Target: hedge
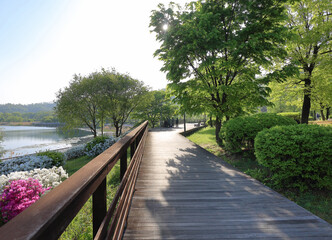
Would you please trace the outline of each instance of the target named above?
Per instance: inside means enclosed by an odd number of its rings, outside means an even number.
[[[242,148],[253,150],[254,148],[254,140],[257,134],[261,131],[266,128],[270,128],[279,125],[293,125],[297,124],[295,120],[275,114],[269,113],[261,113],[248,116],[238,117],[230,120],[226,122],[222,128],[220,133],[220,137],[224,140],[226,150],[230,151],[234,153],[242,151]]]
[[[284,113],[279,113],[277,114],[285,117],[288,117],[293,119],[298,123],[302,122],[301,121],[301,113],[297,112],[282,112]]]
[[[257,136],[255,140],[255,153],[258,163],[268,168],[271,172],[273,185],[280,188],[297,188],[301,191],[311,188],[320,188],[332,189],[332,128],[315,125],[307,125],[303,124],[291,126],[279,126],[261,131]]]

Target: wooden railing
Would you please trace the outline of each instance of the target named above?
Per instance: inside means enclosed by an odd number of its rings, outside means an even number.
[[[68,225],[77,214],[92,194],[93,198],[93,233],[94,239],[121,239],[125,226],[134,189],[140,163],[142,158],[147,131],[148,122],[144,122],[104,152],[92,160],[57,187],[39,199],[39,200],[9,222],[0,228],[0,238],[9,240],[12,239],[58,239]],[[121,182],[116,194],[108,210],[106,205],[106,176],[120,159],[120,174]],[[127,149],[130,148],[131,161],[127,169]]]

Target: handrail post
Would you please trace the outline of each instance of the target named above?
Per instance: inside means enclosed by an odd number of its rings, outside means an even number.
[[[93,236],[94,238],[103,220],[106,215],[107,210],[106,193],[106,178],[105,178],[93,194]]]
[[[130,159],[132,159],[136,150],[137,145],[136,144],[136,140],[135,140],[131,143],[130,148]]]
[[[124,176],[127,169],[127,148],[122,154],[120,160],[120,179],[122,182],[123,176]]]

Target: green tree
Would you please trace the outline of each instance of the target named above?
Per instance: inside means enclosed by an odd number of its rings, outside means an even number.
[[[101,96],[99,92],[100,90],[98,83],[96,80],[97,73],[93,73],[86,77],[83,77],[79,75],[75,75],[73,80],[70,83],[69,87],[67,87],[63,90],[60,90],[57,94],[56,104],[55,111],[60,121],[66,123],[66,128],[72,128],[84,126],[88,127],[91,131],[95,138],[97,135],[97,128],[100,122],[99,114],[103,107],[100,103],[100,98]]]
[[[273,103],[273,106],[269,107],[268,108],[268,112],[274,113],[289,112],[299,112],[301,111],[302,99],[303,89],[299,86],[298,85],[288,81],[286,81],[281,83],[275,82],[271,82],[269,85],[270,89],[271,87],[271,92],[269,97],[268,100]]]
[[[147,87],[141,81],[134,79],[127,74],[122,74],[117,72],[113,69],[112,71],[102,69],[102,92],[104,108],[106,110],[105,114],[112,123],[116,130],[116,137],[120,136],[122,133],[122,129],[123,125],[126,121],[135,108],[140,104],[144,95],[147,91]]]
[[[220,142],[219,133],[221,126],[221,121],[224,117],[229,118],[234,114],[238,115],[245,110],[249,111],[267,103],[266,97],[269,91],[266,85],[273,75],[272,73],[265,78],[256,78],[262,73],[262,68],[270,66],[276,57],[283,57],[286,53],[281,46],[286,35],[286,28],[279,22],[285,18],[283,0],[248,1],[234,0],[227,1],[219,0],[194,1],[183,8],[172,3],[167,9],[163,4],[158,4],[159,10],[153,11],[150,24],[161,46],[155,53],[164,64],[161,70],[167,73],[167,79],[171,82],[169,86],[180,103],[185,104],[187,111],[208,111],[216,117],[216,139]],[[167,25],[167,31],[164,30]]]
[[[329,118],[330,110],[330,109],[332,105],[332,73],[330,73],[322,71],[317,74],[318,75],[314,74],[314,75],[312,83],[313,83],[313,87],[311,91],[312,100],[313,104],[313,109],[320,111],[321,116],[323,120],[327,120]]]
[[[166,96],[166,92],[163,90],[160,90],[156,91],[151,91],[147,92],[142,101],[135,111],[133,116],[135,119],[144,120],[148,120],[151,127],[154,128],[158,122],[160,122],[163,115],[165,116],[165,106],[167,102]]]
[[[288,25],[293,34],[293,38],[287,42],[287,48],[291,61],[297,62],[300,70],[300,74],[298,78],[292,78],[288,80],[301,86],[303,90],[303,95],[302,110],[301,123],[308,123],[309,115],[313,97],[314,79],[315,72],[318,73],[321,65],[329,65],[328,71],[331,71],[332,58],[331,57],[332,49],[331,51],[332,23],[331,18],[332,6],[329,0],[302,0],[300,1],[294,1],[294,4],[288,6]]]
[[[75,75],[73,81],[70,82],[70,86],[58,92],[57,97],[55,110],[58,117],[62,122],[65,122],[68,128],[78,127],[84,125],[88,127],[96,138],[97,134],[97,128],[100,126],[103,134],[103,126],[107,118],[111,121],[116,129],[116,137],[121,135],[123,125],[131,113],[140,102],[141,96],[145,93],[146,89],[142,82],[136,80],[125,74],[120,74],[113,69],[112,71],[101,69],[103,70],[94,72],[85,77]]]

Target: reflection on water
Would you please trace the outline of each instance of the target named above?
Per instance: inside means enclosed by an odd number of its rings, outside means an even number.
[[[1,158],[7,158],[12,156],[16,156],[34,153],[38,151],[47,150],[53,150],[63,148],[70,147],[81,142],[90,138],[91,134],[89,131],[77,130],[69,132],[64,132],[56,128],[52,127],[44,127],[22,126],[0,126],[1,131],[3,136],[3,141],[1,144],[6,152]]]

